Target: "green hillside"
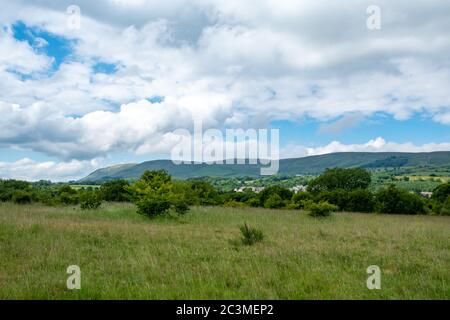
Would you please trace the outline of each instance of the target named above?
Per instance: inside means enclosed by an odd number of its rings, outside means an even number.
[[[347,152],[343,153],[336,153],[298,158],[280,160],[279,170],[279,174],[289,175],[306,174],[317,174],[323,171],[327,168],[340,167],[364,167],[370,169],[380,169],[394,167],[433,167],[450,166],[450,152],[412,153],[398,153],[386,152],[380,153],[358,152]],[[78,182],[95,181],[102,181],[121,178],[128,179],[134,179],[140,177],[144,171],[149,170],[166,169],[173,177],[182,179],[208,176],[211,177],[240,177],[244,176],[257,177],[260,175],[260,165],[237,165],[215,164],[211,165],[205,164],[186,164],[176,165],[170,160],[156,160],[135,164],[118,165],[97,170]]]

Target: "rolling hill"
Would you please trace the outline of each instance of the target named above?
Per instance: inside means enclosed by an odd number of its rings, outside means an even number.
[[[279,174],[287,175],[308,174],[317,174],[322,172],[327,168],[341,167],[345,168],[356,167],[362,167],[370,169],[378,168],[401,167],[431,167],[450,166],[450,151],[446,152],[416,153],[384,152],[380,153],[362,152],[346,152],[304,157],[300,158],[281,159],[279,166]],[[260,174],[260,165],[216,164],[210,165],[205,163],[199,164],[184,164],[176,165],[170,160],[155,160],[145,162],[138,164],[131,164],[117,165],[96,170],[77,182],[84,182],[93,181],[98,182],[115,179],[137,179],[147,170],[165,169],[176,178],[183,179],[208,176],[213,177],[240,177],[245,176],[258,177]]]

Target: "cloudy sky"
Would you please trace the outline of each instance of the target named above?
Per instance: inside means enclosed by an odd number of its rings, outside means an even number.
[[[450,25],[448,0],[391,1],[379,0],[214,0],[100,0],[94,1],[2,0],[0,17],[0,178],[69,180],[82,177],[94,169],[110,164],[134,162],[169,157],[170,151],[179,141],[176,130],[182,128],[192,130],[194,119],[201,119],[205,128],[278,128],[280,132],[281,157],[293,157],[341,151],[427,151],[450,150]],[[367,7],[374,4],[381,9],[381,29],[369,29]],[[67,8],[76,4],[81,10],[79,29],[73,11]]]

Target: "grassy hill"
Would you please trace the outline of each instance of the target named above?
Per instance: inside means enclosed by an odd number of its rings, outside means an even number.
[[[380,153],[358,152],[344,152],[298,158],[280,160],[279,174],[289,175],[306,174],[319,174],[327,168],[340,167],[348,168],[353,167],[377,168],[400,167],[429,167],[450,166],[450,152],[412,153],[400,153],[386,152]],[[165,169],[173,176],[181,179],[210,176],[211,177],[240,177],[244,176],[257,177],[260,175],[260,165],[237,165],[215,164],[211,165],[205,164],[186,164],[176,165],[170,160],[156,160],[135,164],[118,165],[97,170],[86,177],[80,180],[80,182],[91,181],[102,181],[121,178],[128,179],[135,179],[141,176],[144,171],[148,170]]]

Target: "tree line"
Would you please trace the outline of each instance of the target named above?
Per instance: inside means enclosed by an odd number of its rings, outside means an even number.
[[[335,211],[399,214],[433,214],[450,215],[450,183],[442,184],[435,188],[431,199],[426,199],[414,193],[398,188],[393,185],[374,191],[369,190],[372,175],[367,170],[360,168],[343,169],[337,168],[328,170],[308,183],[307,191],[295,193],[281,186],[270,186],[258,193],[246,188],[242,192],[220,191],[213,187],[211,183],[203,180],[191,180],[185,181],[175,180],[164,170],[146,171],[139,180],[133,183],[123,180],[114,180],[103,183],[99,188],[87,187],[74,188],[69,185],[52,184],[43,182],[33,183],[16,180],[0,180],[0,201],[10,201],[18,204],[41,203],[48,205],[79,205],[84,209],[96,209],[105,201],[133,202],[137,207],[139,213],[150,216],[157,216],[170,211],[180,214],[186,213],[191,206],[259,207],[277,209],[309,210],[313,215],[323,216]]]

